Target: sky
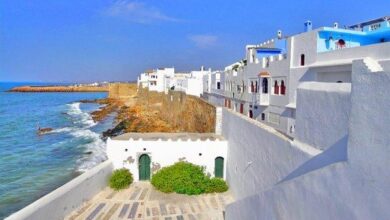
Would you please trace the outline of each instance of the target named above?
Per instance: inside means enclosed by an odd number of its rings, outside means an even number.
[[[277,30],[282,30],[284,35],[292,35],[303,31],[303,23],[307,20],[311,20],[314,27],[331,26],[336,20],[341,26],[349,25],[384,16],[389,15],[390,0],[382,0],[361,1],[355,0],[304,0],[300,1],[250,0],[143,0],[136,1],[124,0],[0,0],[0,81],[39,82],[84,82],[107,81],[134,81],[139,74],[147,69],[163,67],[174,67],[179,71],[197,70],[202,66],[213,69],[222,69],[226,66],[243,58],[246,44],[258,44],[276,36]]]

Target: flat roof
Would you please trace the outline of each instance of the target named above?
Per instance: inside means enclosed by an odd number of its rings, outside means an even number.
[[[112,140],[128,140],[131,138],[135,140],[141,139],[149,141],[155,141],[159,139],[165,141],[169,139],[173,140],[175,141],[179,139],[184,140],[208,140],[206,139],[222,141],[225,140],[222,135],[218,135],[214,133],[164,133],[154,132],[152,133],[126,133],[112,138]]]
[[[382,17],[375,19],[363,22],[353,25],[349,26],[349,28],[357,28],[373,24],[380,22],[387,21],[390,19],[390,16],[385,16],[383,17]]]

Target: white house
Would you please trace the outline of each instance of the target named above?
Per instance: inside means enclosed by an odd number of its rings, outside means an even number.
[[[137,86],[143,88],[148,88],[149,82],[148,71],[144,72],[146,73],[142,73],[138,76],[137,81]]]
[[[206,173],[210,176],[226,177],[226,168],[227,142],[222,136],[214,134],[180,133],[127,133],[107,140],[107,153],[108,157],[113,163],[115,169],[126,168],[133,172],[135,181],[142,180],[149,180],[152,174],[163,167],[171,165],[179,161],[187,161],[204,167]]]
[[[174,68],[157,68],[159,69],[149,70],[144,73],[141,73],[137,80],[137,84],[138,86],[142,86],[143,88],[147,88],[151,91],[164,92],[167,82],[169,82],[169,78],[173,78],[174,76],[174,72],[175,72]]]
[[[189,95],[200,96],[203,92],[203,76],[207,75],[211,73],[211,69],[206,70],[202,67],[199,71],[184,72],[180,72],[176,73],[174,68],[161,68],[153,70],[146,71],[145,73],[141,73],[137,81],[138,86],[142,86],[143,88],[147,88],[151,91],[163,92],[167,93],[169,89],[170,90],[180,91],[184,92]]]

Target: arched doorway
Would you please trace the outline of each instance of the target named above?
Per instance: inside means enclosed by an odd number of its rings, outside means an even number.
[[[224,158],[222,157],[218,157],[216,158],[215,159],[215,172],[214,170],[215,177],[223,178],[224,168]]]
[[[262,92],[265,94],[269,93],[268,92],[268,79],[267,78],[263,78],[262,83]]]
[[[150,166],[151,162],[150,157],[146,154],[144,154],[139,157],[139,180],[149,180],[150,178]]]

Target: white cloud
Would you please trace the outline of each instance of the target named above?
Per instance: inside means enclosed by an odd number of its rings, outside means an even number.
[[[106,15],[116,17],[120,17],[134,23],[140,23],[145,24],[154,22],[159,21],[165,21],[176,22],[181,20],[169,16],[164,14],[158,9],[154,7],[149,6],[141,2],[124,0],[116,0],[105,12]]]
[[[190,35],[189,38],[192,42],[194,42],[197,47],[202,48],[207,48],[211,46],[213,46],[217,43],[218,37],[214,35]]]

